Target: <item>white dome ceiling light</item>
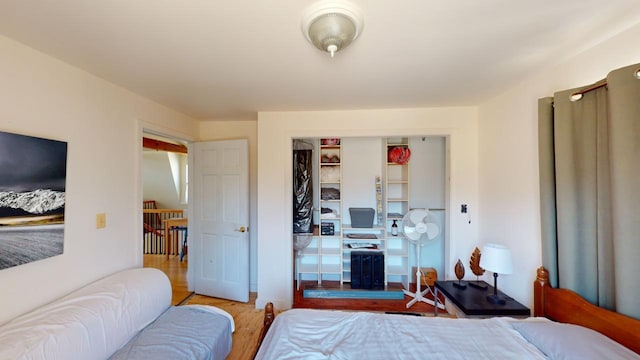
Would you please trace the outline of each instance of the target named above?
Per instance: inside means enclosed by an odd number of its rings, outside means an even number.
[[[331,57],[334,57],[335,53],[346,47],[354,40],[358,37],[362,30],[363,24],[363,17],[361,11],[353,4],[343,1],[321,1],[311,5],[305,11],[302,20],[302,30],[306,38],[315,46],[319,49],[330,53]]]

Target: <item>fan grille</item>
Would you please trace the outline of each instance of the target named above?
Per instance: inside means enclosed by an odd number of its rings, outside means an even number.
[[[402,232],[408,240],[422,244],[432,241],[440,234],[440,228],[436,219],[431,213],[423,209],[414,209],[405,214],[402,220]]]

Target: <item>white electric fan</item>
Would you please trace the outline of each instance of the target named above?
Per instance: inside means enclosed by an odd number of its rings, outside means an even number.
[[[414,297],[405,307],[409,308],[419,301],[435,306],[434,301],[425,297],[426,293],[431,293],[435,298],[435,295],[430,287],[421,292],[421,276],[420,257],[421,248],[427,244],[433,242],[440,233],[440,228],[434,216],[425,209],[414,209],[405,214],[402,220],[402,224],[401,228],[404,236],[407,240],[416,245],[416,253],[417,259],[416,264],[417,268],[416,273],[416,292],[414,293],[407,290],[403,290],[405,294]]]

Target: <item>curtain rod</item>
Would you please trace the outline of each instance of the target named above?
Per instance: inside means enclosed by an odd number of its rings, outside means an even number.
[[[584,94],[602,87],[606,87],[607,83],[606,79],[601,80],[601,81],[594,84],[586,87],[581,90],[575,92],[570,95],[569,97],[571,101],[577,101],[581,99]],[[638,68],[638,69],[634,71],[634,76],[638,79],[640,79],[640,68]],[[551,103],[553,107],[553,103],[554,105],[553,99]]]
[[[581,95],[586,93],[597,89],[603,87],[607,86],[607,82],[606,81],[602,81],[604,82],[594,84],[581,90],[574,93],[571,95]]]
[[[572,101],[577,101],[581,99],[585,93],[607,86],[607,82],[606,80],[602,80],[602,81],[586,87],[580,90],[573,93],[568,98]]]

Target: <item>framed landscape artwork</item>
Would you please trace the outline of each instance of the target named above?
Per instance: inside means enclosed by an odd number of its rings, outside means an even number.
[[[63,254],[64,242],[65,185],[66,179],[67,142],[46,139],[4,132],[0,132],[0,270]]]

